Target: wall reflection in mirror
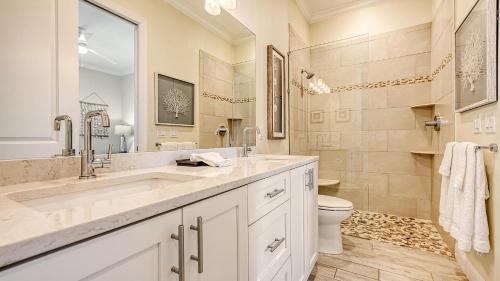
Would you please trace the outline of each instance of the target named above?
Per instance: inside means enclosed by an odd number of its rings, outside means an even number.
[[[0,160],[40,158],[59,156],[79,156],[84,146],[84,124],[86,113],[100,111],[99,118],[92,118],[88,144],[95,154],[107,154],[111,143],[113,153],[121,153],[243,146],[243,128],[255,126],[255,35],[224,9],[216,16],[206,13],[203,0],[148,0],[148,5],[124,0],[101,1],[71,0],[65,1],[44,0],[40,1],[1,1],[0,14],[3,23],[0,27],[0,35],[9,44],[4,44],[1,57],[0,93]],[[159,74],[194,85],[194,97],[191,102],[194,125],[185,126],[155,122],[157,107],[155,81]],[[256,136],[252,132],[245,143],[255,146]],[[102,114],[107,114],[110,123],[103,124]]]

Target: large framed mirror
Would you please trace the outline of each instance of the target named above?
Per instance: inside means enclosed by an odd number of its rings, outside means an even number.
[[[10,55],[2,57],[2,76],[0,86],[0,160],[40,158],[59,156],[79,156],[86,140],[96,154],[107,153],[112,143],[112,153],[124,153],[242,146],[243,141],[255,145],[255,134],[249,134],[248,140],[243,140],[243,128],[255,125],[255,34],[223,8],[218,15],[208,14],[201,0],[152,0],[145,4],[140,1],[110,0],[42,0],[37,1],[3,1],[0,5],[0,15],[4,23],[0,28],[0,34],[8,44],[4,44],[4,52]],[[155,114],[157,107],[155,82],[160,76],[165,81],[184,81],[183,89],[190,93],[189,110],[183,111],[169,109],[165,120],[157,121]],[[109,123],[94,117],[88,138],[84,137],[85,114],[96,109],[109,115]],[[166,104],[170,104],[168,90],[163,97]],[[189,118],[182,116],[189,113]]]

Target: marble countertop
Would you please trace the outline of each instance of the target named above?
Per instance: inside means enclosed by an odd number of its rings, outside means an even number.
[[[150,173],[165,173],[201,177],[195,180],[138,192],[131,195],[118,197],[76,207],[72,205],[65,206],[64,195],[57,203],[57,210],[41,210],[30,206],[19,199],[17,194],[28,194],[48,190],[61,189],[72,184],[79,184],[83,181],[75,177],[56,180],[6,186],[0,188],[0,267],[8,265],[79,241],[189,204],[230,190],[267,177],[319,160],[317,156],[259,155],[246,158],[232,158],[233,166],[221,168],[206,167],[180,167],[173,165],[99,175],[96,179],[85,180],[86,184],[104,184],[115,181],[126,176],[138,176]]]

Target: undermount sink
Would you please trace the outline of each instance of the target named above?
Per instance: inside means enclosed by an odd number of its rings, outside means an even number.
[[[32,190],[18,192],[7,195],[10,199],[41,212],[50,212],[65,209],[70,209],[81,206],[88,206],[98,202],[113,200],[154,190],[167,187],[178,184],[196,180],[202,178],[195,176],[157,172],[144,174],[128,176],[110,179],[96,179]]]

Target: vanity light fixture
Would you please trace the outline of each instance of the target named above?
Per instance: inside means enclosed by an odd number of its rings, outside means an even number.
[[[232,10],[236,9],[236,0],[205,0],[205,10],[211,15],[215,16],[220,15],[221,11],[221,7],[227,10]]]

